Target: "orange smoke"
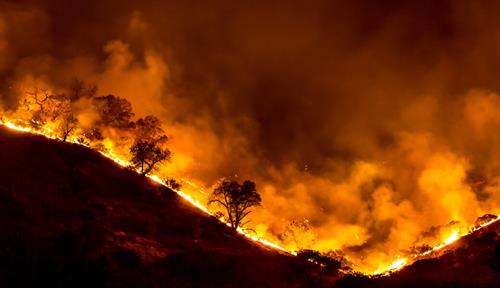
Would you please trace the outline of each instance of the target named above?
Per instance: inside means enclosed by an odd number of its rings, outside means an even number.
[[[497,68],[499,43],[495,23],[500,5],[462,4],[455,1],[428,4],[406,3],[389,7],[379,3],[321,1],[316,5],[267,3],[252,5],[200,3],[195,7],[175,1],[145,6],[133,1],[100,1],[109,5],[79,5],[79,15],[64,10],[62,1],[54,0],[43,4],[10,3],[0,10],[0,93],[5,115],[15,119],[29,119],[30,113],[19,104],[29,91],[37,88],[62,94],[75,77],[98,86],[97,95],[115,94],[131,102],[137,117],[153,114],[163,121],[173,155],[172,161],[161,166],[157,176],[178,178],[193,201],[204,203],[212,185],[222,176],[255,180],[264,205],[255,211],[250,225],[258,235],[277,242],[291,222],[308,220],[308,228],[302,232],[307,241],[282,241],[288,249],[310,248],[324,251],[341,249],[358,270],[373,273],[397,268],[410,261],[410,247],[435,246],[461,235],[481,214],[500,214],[500,136],[500,100]],[[102,149],[116,157],[127,158],[130,140],[124,131],[108,127],[103,129]],[[99,119],[88,100],[82,99],[72,105],[81,128],[89,127]],[[44,127],[46,133],[52,133],[54,122]]]

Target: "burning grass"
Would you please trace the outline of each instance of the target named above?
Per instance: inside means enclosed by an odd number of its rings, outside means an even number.
[[[63,140],[62,138],[57,136],[51,129],[47,128],[39,129],[35,129],[18,124],[24,122],[19,120],[10,120],[3,116],[0,124],[10,129],[26,133],[30,133],[38,135],[41,135],[50,139]],[[286,253],[295,254],[294,252],[289,252],[284,248],[277,244],[247,232],[240,227],[238,227],[237,232],[249,239],[260,244]],[[123,167],[130,167],[130,162],[120,157],[111,149],[107,149],[106,151],[97,151],[102,155]],[[189,195],[179,190],[172,190],[195,207],[209,215],[213,214],[201,203]],[[64,141],[89,148],[90,146],[80,142],[77,136],[66,138]],[[168,186],[165,183],[159,176],[153,174],[146,176],[155,182],[166,187]],[[229,222],[224,224],[230,226]],[[138,173],[140,171],[134,171]]]
[[[418,260],[435,256],[442,250],[462,237],[488,226],[500,220],[500,217],[494,216],[471,227],[465,230],[456,229],[451,231],[441,242],[434,246],[430,247],[423,252],[410,254],[409,256],[398,256],[396,260],[388,264],[384,264],[372,271],[365,271],[364,274],[377,277],[383,275],[389,275],[404,268]],[[3,116],[0,124],[10,129],[26,133],[41,135],[49,139],[62,140],[50,127],[43,127],[40,129],[35,129],[26,125],[26,122],[17,119],[13,120]],[[247,232],[240,227],[236,231],[250,240],[270,248],[296,256],[296,251],[287,251],[284,247],[263,238]],[[102,155],[123,167],[130,167],[130,163],[113,150],[111,145],[107,145],[106,150],[102,151],[96,150]],[[192,205],[204,213],[211,215],[213,214],[205,206],[190,195],[180,190],[172,190]],[[77,135],[73,135],[63,140],[67,142],[93,149],[95,148],[79,140]],[[153,181],[161,185],[166,186],[165,182],[157,175],[147,175]],[[224,224],[230,226],[229,222]]]

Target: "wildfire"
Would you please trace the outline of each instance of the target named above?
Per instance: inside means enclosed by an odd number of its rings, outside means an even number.
[[[417,257],[424,256],[428,255],[433,252],[441,249],[451,244],[457,240],[461,237],[466,235],[469,233],[461,234],[460,236],[459,231],[460,230],[455,230],[445,239],[444,239],[442,243],[436,246],[432,247],[432,249],[421,254],[415,255]]]
[[[428,255],[435,251],[441,250],[443,248],[453,243],[462,237],[463,237],[481,229],[490,225],[500,220],[500,215],[496,218],[491,220],[485,223],[480,224],[480,225],[469,228],[467,232],[462,233],[461,234],[459,230],[454,230],[442,243],[436,246],[435,246],[430,250],[418,255],[416,255],[416,258]]]
[[[399,258],[393,262],[387,267],[383,268],[375,273],[376,274],[387,274],[391,272],[397,271],[401,269],[408,264],[408,259],[406,258]]]
[[[492,224],[500,220],[500,216],[497,216],[496,218],[482,224],[471,227],[464,232],[458,229],[455,229],[437,245],[422,253],[410,255],[409,257],[397,256],[396,260],[380,266],[372,272],[364,272],[369,276],[383,276],[400,270],[404,267],[411,264],[417,260],[428,256],[434,252],[440,250],[453,243],[462,237]],[[50,139],[63,140],[49,126],[45,126],[39,129],[30,128],[26,122],[21,120],[11,120],[4,116],[1,119],[0,124],[10,129],[25,133],[29,133],[43,136]],[[274,249],[293,255],[297,255],[296,251],[290,251],[279,245],[263,238],[257,235],[252,235],[241,228],[237,228],[237,232],[249,239],[253,241]],[[113,150],[113,145],[107,145],[106,150],[102,151],[97,150],[100,154],[121,166],[125,167],[129,167],[130,163]],[[213,215],[206,206],[188,194],[179,190],[171,189],[181,197],[200,210],[209,215]],[[96,150],[87,144],[80,142],[76,136],[70,136],[65,141]],[[149,178],[161,185],[167,186],[158,175],[150,175]],[[189,184],[204,193],[203,188],[199,187],[189,180],[182,178],[182,181]],[[226,225],[230,226],[230,224],[223,221]]]
[[[412,255],[406,258],[404,257],[400,257],[388,265],[383,267],[376,270],[372,273],[367,273],[371,276],[383,276],[400,270],[404,267],[412,263],[446,247],[455,242],[461,238],[481,229],[490,225],[500,220],[500,214],[496,218],[486,222],[479,225],[470,227],[467,231],[462,233],[457,229],[453,230],[441,243],[422,253]]]
[[[16,124],[17,123],[24,123],[24,121],[18,120],[13,121],[6,118],[7,117],[1,117],[0,125],[4,125],[4,126],[17,131],[39,135],[43,136],[50,139],[63,140],[58,136],[50,129],[45,127],[39,130],[22,125]],[[277,244],[258,236],[250,234],[238,227],[237,232],[249,239],[253,241],[277,250],[294,255],[295,253],[289,251]],[[212,214],[203,204],[196,200],[191,196],[179,190],[169,188],[191,204],[205,213],[212,216]],[[118,156],[109,146],[106,152],[98,151],[101,155],[124,167],[129,167],[130,162]],[[88,145],[77,141],[76,137],[70,137],[65,141],[90,148]],[[159,184],[167,187],[160,177],[156,175],[149,175],[148,177]],[[188,183],[192,183],[191,181],[183,179],[184,182]],[[226,225],[230,226],[230,223],[224,222]]]
[[[457,230],[455,230],[450,236],[443,241],[443,242],[445,246],[450,244],[459,239],[459,231]]]

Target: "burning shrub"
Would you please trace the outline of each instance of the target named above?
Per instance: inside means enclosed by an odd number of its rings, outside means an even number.
[[[335,252],[321,253],[319,251],[306,249],[307,250],[302,250],[297,253],[298,257],[305,260],[316,264],[321,266],[325,271],[331,272],[339,270],[342,266],[342,257]]]
[[[420,255],[426,253],[431,252],[433,247],[427,244],[423,244],[421,245],[415,245],[411,247],[408,250],[408,254],[411,255]]]
[[[308,220],[304,219],[305,220],[295,220],[290,222],[285,228],[284,232],[278,235],[278,239],[286,246],[291,248],[293,250],[301,250],[311,246],[315,241],[315,235]]]
[[[166,186],[174,190],[179,190],[183,187],[182,186],[176,179],[172,178],[167,178],[165,181]]]
[[[224,221],[225,219],[224,213],[220,212],[221,211],[216,211],[212,216],[220,221]]]
[[[491,214],[486,214],[482,216],[477,218],[475,222],[473,227],[476,228],[478,228],[487,223],[496,219],[497,219],[498,216]]]

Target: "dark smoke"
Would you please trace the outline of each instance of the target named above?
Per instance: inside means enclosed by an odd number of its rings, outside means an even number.
[[[98,85],[100,94],[115,94],[130,99],[138,115],[155,114],[161,117],[172,137],[174,165],[166,170],[198,181],[208,187],[223,175],[255,179],[263,194],[263,209],[254,221],[264,234],[277,235],[290,220],[308,218],[318,234],[316,248],[325,250],[353,246],[352,250],[384,253],[392,255],[419,238],[419,234],[434,225],[443,225],[452,220],[472,221],[478,212],[498,213],[500,201],[498,190],[500,129],[500,105],[498,70],[500,60],[499,3],[492,1],[320,1],[297,3],[290,1],[143,1],[9,1],[1,0],[0,6],[0,95],[5,109],[13,109],[26,86],[42,83],[56,90],[65,88],[75,77]],[[488,179],[488,185],[476,186],[467,175]]]

